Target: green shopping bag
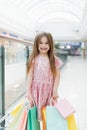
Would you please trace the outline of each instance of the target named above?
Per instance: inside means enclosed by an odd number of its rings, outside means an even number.
[[[30,110],[29,108],[28,115],[28,121],[27,130],[40,130],[40,125],[37,118],[37,107],[36,106],[32,107]]]
[[[56,108],[52,106],[47,106],[46,109],[46,126],[47,130],[68,130],[68,127],[67,120],[64,119],[60,114]]]

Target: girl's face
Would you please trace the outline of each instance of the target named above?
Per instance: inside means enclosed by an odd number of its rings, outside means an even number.
[[[42,54],[47,54],[48,50],[50,49],[49,44],[46,37],[44,35],[41,39],[41,40],[38,46],[39,52]]]

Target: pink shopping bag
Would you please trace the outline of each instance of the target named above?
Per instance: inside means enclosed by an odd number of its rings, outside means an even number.
[[[27,109],[24,109],[23,115],[22,116],[17,130],[25,130],[26,129],[27,121],[27,116],[28,114]]]
[[[55,104],[55,106],[63,117],[65,119],[69,116],[73,114],[75,111],[74,107],[69,103],[70,102],[66,100],[68,99],[63,98],[65,99],[63,99]]]

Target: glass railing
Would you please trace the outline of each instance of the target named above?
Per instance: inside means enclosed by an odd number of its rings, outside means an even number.
[[[26,46],[18,42],[12,41],[9,42],[7,39],[6,44],[7,45],[3,47],[5,47],[5,107],[6,109],[15,101],[26,92]]]
[[[0,119],[1,121],[1,117],[2,119],[5,111],[5,114],[10,107],[11,107],[14,102],[15,102],[26,93],[27,86],[26,77],[26,68],[27,56],[28,58],[26,47],[27,47],[26,44],[21,43],[21,41],[10,40],[2,38],[0,38]],[[1,53],[2,53],[1,49],[5,50],[3,51],[4,53],[4,58],[3,55]],[[2,66],[4,66],[3,68],[2,70]],[[5,99],[5,103],[4,105],[4,101]],[[3,112],[4,107],[5,109]],[[1,62],[4,61],[3,63]],[[6,89],[4,90],[1,89]],[[2,92],[3,90],[3,94]],[[1,127],[0,129],[2,129]]]

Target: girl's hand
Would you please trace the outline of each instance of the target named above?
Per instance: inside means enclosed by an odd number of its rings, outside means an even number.
[[[57,102],[57,97],[51,97],[50,101],[50,105],[52,105],[52,106],[56,104]]]
[[[34,105],[34,101],[32,97],[30,97],[29,100],[30,107],[33,107]]]
[[[29,107],[33,107],[34,105],[34,101],[31,95],[29,98],[28,96],[24,97],[27,98],[29,101]]]

